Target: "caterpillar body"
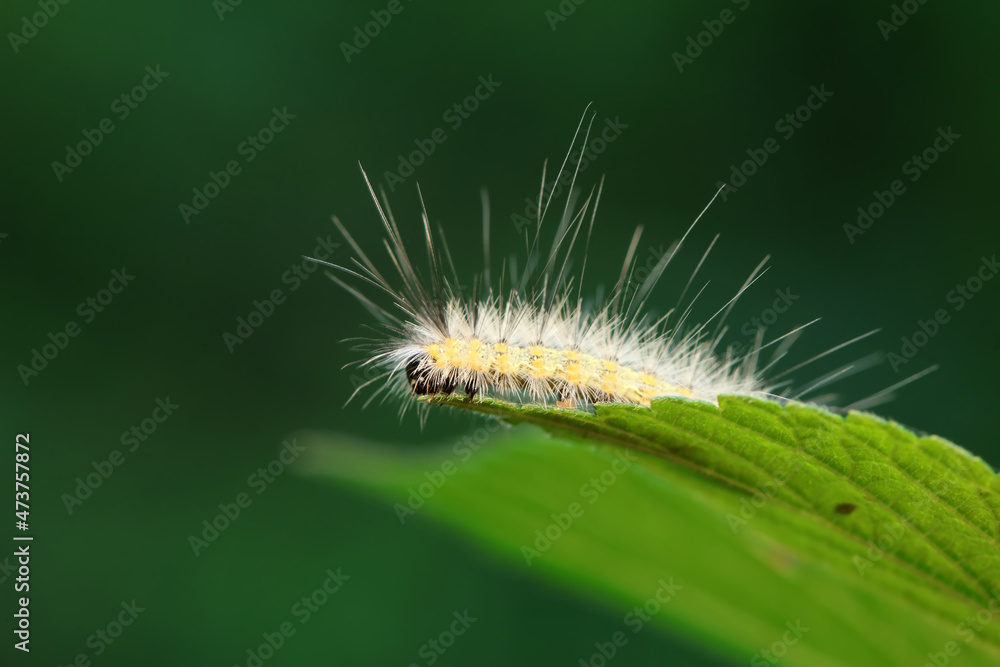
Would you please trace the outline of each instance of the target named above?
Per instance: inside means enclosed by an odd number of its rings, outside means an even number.
[[[768,372],[785,357],[792,342],[810,322],[764,344],[761,330],[747,352],[717,351],[725,331],[723,321],[737,299],[765,271],[766,256],[735,294],[712,318],[697,326],[687,323],[696,295],[682,311],[681,305],[718,236],[711,242],[682,291],[676,307],[657,319],[646,313],[650,295],[708,205],[643,280],[635,280],[636,251],[643,228],[637,228],[628,247],[617,282],[602,302],[582,299],[581,290],[592,231],[604,179],[584,197],[575,189],[580,161],[570,162],[581,134],[585,146],[594,116],[587,110],[577,126],[570,147],[554,179],[548,181],[543,170],[534,236],[525,231],[526,259],[520,272],[513,261],[504,263],[497,284],[492,282],[490,260],[490,221],[488,200],[483,196],[483,272],[474,281],[471,295],[463,292],[443,231],[435,238],[419,187],[425,260],[419,267],[407,249],[383,191],[379,197],[361,170],[384,227],[388,272],[371,259],[336,216],[333,221],[355,254],[349,265],[327,264],[343,277],[328,275],[363,304],[382,324],[377,338],[364,339],[359,348],[366,353],[359,366],[377,371],[350,396],[379,381],[383,384],[368,398],[402,396],[402,413],[418,397],[452,393],[461,389],[471,401],[480,394],[574,409],[606,401],[648,407],[656,397],[679,397],[716,404],[719,394],[745,395],[781,400],[805,394],[778,395],[779,377],[874,333],[863,334],[766,380]],[[569,188],[547,249],[543,249],[541,232],[560,182]],[[809,392],[859,368],[856,363],[827,374],[809,386]],[[570,276],[571,257],[583,246],[580,274]],[[773,346],[769,360],[762,361],[762,351]],[[375,301],[381,297],[392,303],[389,309]],[[895,386],[877,395],[884,400]],[[718,318],[713,331],[707,326]]]

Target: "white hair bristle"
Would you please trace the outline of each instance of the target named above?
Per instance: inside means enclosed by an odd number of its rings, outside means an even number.
[[[741,395],[780,400],[799,397],[857,369],[851,364],[820,378],[805,390],[786,397],[776,393],[780,377],[875,332],[857,337],[769,379],[765,374],[785,356],[791,343],[809,323],[765,344],[760,331],[750,349],[738,355],[717,352],[725,328],[721,324],[738,298],[764,271],[765,257],[730,301],[702,325],[687,325],[691,307],[673,309],[656,320],[646,314],[646,303],[653,289],[707,207],[642,281],[633,280],[641,226],[633,235],[618,280],[603,303],[590,305],[580,297],[587,252],[603,181],[581,201],[573,192],[580,160],[572,167],[569,191],[549,249],[543,253],[540,233],[556,189],[581,134],[586,145],[593,117],[587,109],[579,122],[567,155],[553,181],[546,181],[544,168],[534,238],[526,233],[527,256],[517,276],[505,262],[498,284],[491,282],[489,207],[484,195],[483,240],[485,266],[470,296],[462,292],[443,233],[437,245],[425,207],[422,217],[429,277],[425,282],[402,242],[401,235],[383,194],[381,203],[365,173],[364,177],[384,226],[391,274],[379,269],[336,217],[333,221],[356,255],[349,266],[327,264],[349,278],[330,277],[355,297],[381,322],[380,335],[360,346],[367,355],[356,364],[376,372],[350,396],[381,380],[369,399],[403,396],[401,413],[420,395],[450,394],[461,388],[471,400],[482,394],[519,402],[552,403],[564,408],[578,408],[602,401],[648,407],[653,398],[674,396],[717,404],[719,395]],[[584,247],[581,274],[569,278],[570,256],[580,244]],[[366,287],[390,299],[393,309],[384,307],[361,291]],[[714,244],[714,239],[683,289],[682,300]],[[775,345],[766,364],[761,361],[761,351]],[[707,328],[718,317],[714,330]]]

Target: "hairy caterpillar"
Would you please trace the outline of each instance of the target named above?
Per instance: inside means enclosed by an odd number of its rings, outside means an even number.
[[[764,344],[761,331],[746,353],[718,352],[726,316],[737,300],[765,271],[765,256],[733,297],[702,325],[687,324],[697,293],[683,310],[679,308],[717,239],[712,241],[686,283],[676,308],[655,319],[645,311],[652,292],[708,205],[642,281],[633,280],[641,226],[632,236],[616,283],[602,303],[592,305],[581,295],[592,231],[604,180],[583,199],[574,189],[581,162],[569,163],[582,132],[585,146],[594,117],[587,109],[579,122],[566,155],[553,181],[547,181],[544,166],[534,236],[525,231],[526,259],[520,272],[513,261],[505,262],[495,285],[491,275],[489,205],[484,194],[483,237],[484,269],[474,282],[471,295],[464,294],[442,229],[435,240],[419,186],[426,264],[418,267],[405,245],[383,191],[379,197],[361,170],[386,232],[384,244],[391,273],[379,268],[335,216],[334,223],[355,254],[350,266],[323,263],[347,276],[346,281],[329,272],[330,278],[359,300],[381,324],[380,337],[363,341],[366,357],[355,364],[379,371],[351,394],[382,380],[367,402],[395,394],[405,397],[401,413],[418,397],[463,391],[470,400],[483,393],[520,401],[551,402],[562,408],[583,407],[601,401],[649,407],[653,398],[674,396],[717,404],[718,395],[733,394],[781,400],[800,397],[870,363],[851,364],[827,374],[795,393],[778,394],[790,381],[778,382],[781,377],[876,332],[870,331],[780,373],[767,375],[785,357],[796,336],[814,320]],[[543,250],[542,232],[559,180],[570,175],[568,192],[547,250]],[[853,405],[863,407],[889,399],[891,391],[933,369],[929,369]],[[582,245],[582,265],[578,275],[570,276],[570,259]],[[363,288],[388,298],[393,309],[380,306]],[[766,363],[761,352],[774,346]]]

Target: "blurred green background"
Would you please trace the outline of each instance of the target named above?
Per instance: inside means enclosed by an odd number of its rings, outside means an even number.
[[[329,217],[336,213],[369,250],[382,237],[357,161],[378,181],[439,127],[447,139],[390,195],[404,233],[417,237],[419,180],[432,220],[443,223],[463,273],[479,267],[480,186],[489,186],[497,255],[519,248],[511,217],[536,196],[543,158],[561,160],[584,107],[627,125],[580,178],[587,187],[607,175],[592,248],[588,290],[610,283],[636,223],[647,226],[640,252],[653,252],[678,237],[731,171],[773,136],[780,148],[735,192],[711,208],[661,290],[666,309],[716,231],[723,234],[702,276],[713,279],[698,316],[707,317],[730,296],[765,253],[774,267],[733,310],[729,342],[785,288],[800,297],[767,336],[824,317],[796,347],[800,360],[874,327],[883,331],[802,380],[873,351],[893,352],[941,307],[953,318],[897,374],[887,363],[841,383],[845,405],[936,363],[941,368],[877,411],[918,429],[942,435],[999,464],[996,425],[1000,281],[989,282],[958,312],[946,296],[1000,249],[995,189],[1000,93],[995,85],[997,5],[991,1],[919,4],[900,29],[882,34],[894,10],[888,3],[642,2],[444,2],[358,3],[49,3],[11,0],[0,11],[8,46],[3,58],[4,206],[0,254],[3,283],[3,470],[12,472],[14,434],[31,433],[32,651],[29,658],[4,645],[14,664],[69,664],[82,653],[96,665],[247,664],[247,651],[293,616],[293,604],[322,585],[328,568],[351,577],[265,665],[425,665],[421,647],[464,609],[479,620],[439,659],[438,665],[574,664],[621,626],[622,614],[493,558],[419,515],[401,527],[390,505],[286,471],[264,483],[250,477],[276,459],[288,434],[305,427],[411,444],[454,441],[477,424],[469,417],[436,411],[423,431],[412,416],[398,423],[394,405],[342,407],[353,386],[342,366],[357,357],[341,339],[361,335],[370,318],[351,298],[321,276],[296,284],[286,273],[334,230]],[[652,630],[637,636],[613,664],[731,664],[683,638]],[[852,244],[843,228],[898,178],[907,191]],[[253,502],[197,557],[189,539],[242,492]],[[246,341],[229,350],[222,336],[278,288],[286,298]],[[901,169],[949,126],[961,137],[914,183]],[[117,449],[125,458],[88,498],[68,512],[65,497]],[[36,376],[18,371],[72,320],[81,330]],[[179,210],[233,159],[240,170],[197,216]],[[134,599],[145,611],[111,645],[87,639]],[[132,451],[119,440],[168,398],[179,407]],[[812,85],[834,94],[790,135],[775,123],[807,101]],[[107,118],[113,129],[69,172],[53,166]],[[78,305],[99,294],[122,267],[136,278],[92,317]],[[457,126],[449,110],[490,77],[500,84]],[[294,118],[259,151],[242,144],[285,108]],[[373,13],[390,20],[364,48],[344,54]],[[5,610],[14,606],[9,562],[0,573]],[[700,53],[686,41],[700,33],[722,27]],[[695,54],[679,71],[675,52]],[[129,108],[122,94],[145,98]]]

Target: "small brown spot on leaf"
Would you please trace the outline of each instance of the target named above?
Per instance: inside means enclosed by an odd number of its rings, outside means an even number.
[[[835,511],[840,514],[844,514],[845,515],[850,514],[858,507],[854,504],[850,503],[842,503],[835,506]]]

